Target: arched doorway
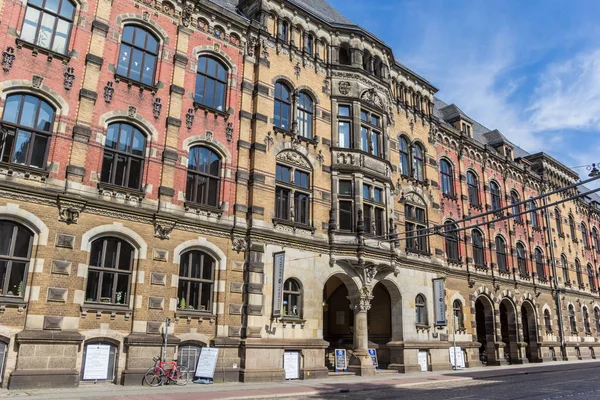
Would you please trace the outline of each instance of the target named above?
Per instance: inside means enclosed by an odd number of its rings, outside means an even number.
[[[519,356],[517,328],[517,322],[514,304],[509,300],[505,298],[500,304],[500,314],[501,330],[502,342],[504,342],[504,354],[502,355],[507,362],[513,364],[517,364],[522,362]]]
[[[525,356],[529,362],[540,362],[538,338],[537,335],[537,320],[535,310],[531,302],[525,301],[521,308],[521,318],[524,342],[526,343],[526,347]]]
[[[381,368],[386,368],[390,361],[390,356],[387,344],[392,338],[392,308],[391,297],[385,286],[381,283],[377,283],[374,287],[372,292],[373,298],[371,301],[371,308],[368,312],[369,347],[377,350],[378,361]]]
[[[342,280],[336,276],[331,276],[323,287],[323,339],[330,343],[330,348],[343,348],[352,349],[353,340],[354,315],[350,307],[350,303],[348,299],[348,290]]]
[[[477,298],[475,302],[475,311],[476,323],[477,341],[481,344],[479,351],[480,360],[487,365],[497,365],[498,361],[496,357],[495,338],[494,309],[490,299],[482,295]]]

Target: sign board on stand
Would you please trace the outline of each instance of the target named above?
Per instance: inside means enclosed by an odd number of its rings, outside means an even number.
[[[348,370],[347,369],[346,350],[344,349],[335,349],[335,372],[344,371]]]
[[[450,347],[449,350],[449,354],[451,365],[454,369],[461,369],[465,368],[465,364],[463,354],[461,347]],[[455,363],[455,359],[456,361],[456,366]]]
[[[372,360],[373,364],[376,368],[377,369],[379,369],[378,365],[378,361],[377,356],[376,349],[368,349],[368,352]]]
[[[418,364],[420,365],[422,373],[423,372],[427,372],[428,370],[428,356],[427,351],[419,351],[418,354]]]
[[[283,365],[284,363],[285,379],[287,380],[296,379],[300,379],[300,353],[297,351],[285,351],[284,356]]]
[[[85,367],[84,369],[83,380],[106,380],[107,378],[111,345],[98,345],[94,344],[92,345],[87,345],[86,350]]]
[[[212,347],[203,347],[200,354],[196,368],[195,377],[213,379],[218,357],[219,349]]]

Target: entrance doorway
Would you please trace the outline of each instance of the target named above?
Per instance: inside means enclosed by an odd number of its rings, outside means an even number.
[[[522,362],[519,357],[518,342],[516,314],[514,304],[509,300],[505,298],[500,304],[500,316],[502,340],[505,344],[504,351],[504,357],[507,362],[511,364],[517,364]]]
[[[537,332],[536,315],[535,310],[530,302],[526,301],[522,304],[521,313],[521,317],[524,341],[526,344],[525,356],[529,362],[540,362],[538,339]]]
[[[350,308],[350,303],[348,299],[348,289],[338,276],[333,276],[328,279],[323,289],[323,339],[330,343],[330,348],[340,348],[353,349],[353,344],[354,314]]]
[[[498,360],[496,359],[495,340],[494,310],[491,300],[485,296],[479,296],[475,302],[477,342],[481,343],[479,350],[480,361],[486,365],[498,365]]]

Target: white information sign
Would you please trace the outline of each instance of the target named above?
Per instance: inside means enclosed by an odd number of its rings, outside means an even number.
[[[105,345],[93,344],[86,346],[86,355],[84,372],[83,376],[83,380],[104,380],[108,379],[108,372],[110,353],[111,345]]]
[[[423,372],[427,372],[428,370],[428,356],[426,351],[419,351],[418,354],[418,364],[420,365],[422,373]]]
[[[447,324],[446,319],[446,314],[444,282],[444,278],[439,278],[437,279],[433,279],[434,300],[434,304],[435,324],[439,326],[441,325],[443,326]]]
[[[195,377],[213,379],[217,361],[219,349],[210,347],[203,347],[200,354],[197,365],[195,373]]]
[[[449,350],[449,354],[451,366],[456,368],[459,369],[465,368],[465,364],[463,354],[461,347],[450,347]],[[455,352],[456,354],[456,359],[455,356]],[[456,366],[455,363],[455,359],[456,361]]]
[[[346,350],[344,349],[335,349],[335,369],[337,373],[340,370],[345,371],[347,368]]]
[[[273,298],[272,317],[281,317],[281,312],[283,296],[283,283],[285,260],[285,252],[274,253],[273,291]]]
[[[283,359],[285,374],[285,380],[294,379],[300,379],[300,353],[296,351],[285,351],[284,354],[284,361]]]

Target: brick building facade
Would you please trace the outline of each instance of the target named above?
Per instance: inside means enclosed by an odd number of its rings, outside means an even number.
[[[455,337],[469,365],[532,362],[595,357],[600,321],[598,294],[598,198],[593,194],[553,205],[547,213],[534,207],[576,196],[576,187],[535,201],[529,199],[576,182],[579,176],[545,153],[530,154],[434,96],[438,89],[396,60],[390,47],[351,21],[323,1],[199,0],[193,3],[162,1],[0,0],[2,65],[0,95],[0,385],[13,388],[77,385],[96,380],[137,385],[161,347],[169,316],[169,357],[194,367],[201,348],[208,345],[220,348],[215,381],[284,380],[283,352],[298,352],[302,379],[324,377],[332,367],[334,348],[348,348],[351,370],[362,375],[375,373],[367,349],[376,348],[381,367],[401,371],[449,369],[448,348]],[[87,354],[100,346],[108,351],[104,380],[86,373]],[[435,312],[433,279],[444,278],[446,312]],[[285,253],[283,280],[276,280],[274,258]],[[455,220],[490,212],[458,226],[479,225],[455,232]],[[420,235],[436,225],[444,235]],[[493,211],[515,203],[508,211]]]

